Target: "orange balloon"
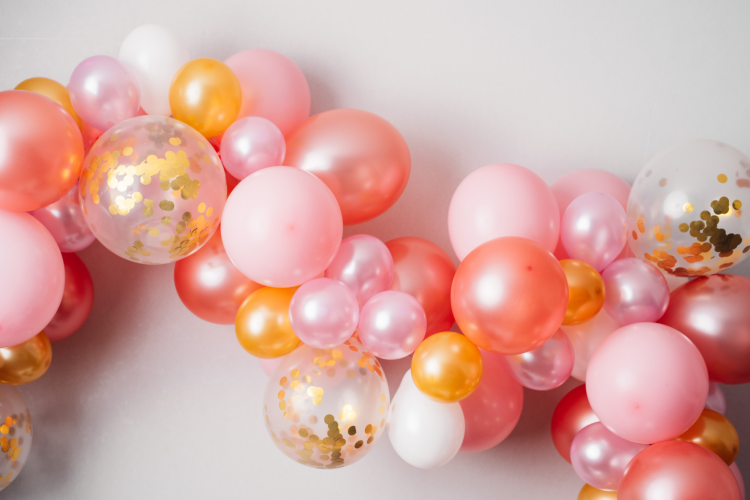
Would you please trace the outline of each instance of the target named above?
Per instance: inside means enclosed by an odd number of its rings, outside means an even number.
[[[586,483],[580,491],[578,496],[578,500],[617,500],[617,492],[615,491],[600,490]]]
[[[50,366],[52,355],[51,343],[43,331],[25,342],[15,346],[0,348],[0,382],[12,385],[20,385],[35,381],[43,375]]]
[[[576,325],[591,320],[603,307],[605,299],[605,288],[603,280],[599,272],[587,263],[577,260],[568,259],[559,261],[565,273],[569,292],[567,309],[562,324],[567,325]]]
[[[83,122],[76,112],[72,105],[67,88],[61,84],[51,79],[42,77],[35,77],[23,81],[16,86],[14,90],[24,90],[34,92],[45,96],[60,104],[71,116],[81,130]]]
[[[697,421],[685,432],[676,439],[682,441],[691,442],[709,450],[713,452],[721,458],[727,465],[731,465],[735,460],[739,451],[739,436],[733,424],[723,415],[713,410],[708,409],[704,409]]]
[[[423,393],[438,401],[447,403],[460,401],[470,395],[477,387],[481,379],[483,367],[481,354],[478,348],[463,335],[453,332],[444,332],[435,334],[423,341],[414,353],[411,365],[412,376],[415,384]]]
[[[250,294],[244,301],[240,307],[235,320],[235,329],[238,340],[244,349],[255,357],[267,359],[284,356],[296,348],[300,342],[291,328],[288,312],[291,299],[298,287],[286,288],[278,288],[264,287]]]

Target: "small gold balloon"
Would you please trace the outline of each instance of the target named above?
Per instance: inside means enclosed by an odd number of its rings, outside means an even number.
[[[433,335],[423,341],[414,353],[411,366],[413,380],[416,386],[425,394],[438,401],[447,403],[460,401],[470,395],[477,387],[481,379],[483,367],[481,354],[478,348],[467,338],[461,334],[453,332],[441,332]]]
[[[684,433],[675,439],[694,443],[716,453],[727,465],[731,465],[735,460],[739,451],[739,436],[733,424],[724,416],[714,410],[704,409],[696,422]]]
[[[298,287],[288,288],[278,288],[264,287],[250,294],[241,305],[235,320],[235,329],[238,340],[244,349],[254,356],[266,359],[284,356],[296,348],[300,342],[291,328],[288,312],[291,299]]]
[[[25,342],[17,345],[0,349],[0,382],[12,385],[20,385],[35,381],[45,373],[50,365],[52,356],[51,343],[43,331]]]
[[[617,496],[617,492],[615,491],[600,490],[586,483],[580,491],[578,496],[578,500],[616,500]]]
[[[46,96],[59,104],[73,117],[79,128],[82,128],[82,121],[76,112],[72,105],[67,88],[61,84],[53,80],[42,77],[35,77],[23,81],[16,86],[14,90],[22,90],[34,92]]]
[[[591,320],[602,309],[605,299],[605,287],[601,275],[590,265],[581,261],[569,259],[559,261],[566,275],[569,292],[568,305],[562,325],[576,325]]]

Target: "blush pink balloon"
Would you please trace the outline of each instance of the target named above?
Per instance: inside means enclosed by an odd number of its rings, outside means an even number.
[[[59,200],[43,208],[29,212],[32,216],[44,225],[54,238],[62,252],[77,252],[86,248],[94,242],[95,238],[85,221],[78,193],[78,184],[75,184],[71,190]]]
[[[560,328],[565,332],[573,347],[575,360],[574,366],[571,376],[583,382],[586,380],[586,371],[591,358],[596,350],[607,337],[622,326],[611,318],[604,310],[601,310],[593,319],[577,325],[564,325]]]
[[[254,172],[267,167],[282,165],[284,159],[286,148],[284,137],[279,128],[270,121],[261,117],[245,117],[234,122],[224,133],[221,140],[221,160],[226,170],[236,179],[241,180]]]
[[[670,293],[667,281],[657,267],[643,260],[634,258],[627,258],[618,260],[609,265],[601,274],[605,285],[606,294],[604,308],[611,318],[623,325],[644,322],[656,322],[663,316],[669,304]]]
[[[259,171],[241,181],[227,199],[222,218],[221,231],[223,243],[228,256],[237,269],[250,279],[263,285],[282,288],[297,286],[314,278],[329,266],[339,248],[343,231],[341,212],[334,196],[324,183],[313,175],[298,169],[286,167],[271,167]]]
[[[567,336],[562,330],[558,330],[550,339],[540,346],[526,353],[504,356],[513,377],[522,385],[530,389],[542,391],[554,389],[563,384],[570,376],[573,370],[575,358],[573,346]]]
[[[575,199],[564,212],[560,224],[560,236],[564,247],[570,258],[583,261],[594,267],[597,271],[601,271],[614,261],[623,250],[626,244],[627,214],[618,201],[611,196],[601,193],[587,193]]]
[[[424,339],[426,333],[427,323],[426,315],[420,303],[412,296],[404,292],[388,290],[380,293],[369,299],[361,309],[357,331],[360,342],[364,345],[376,356],[383,359],[399,359],[411,355]]]
[[[348,237],[342,241],[337,254],[324,273],[326,277],[340,281],[349,287],[354,293],[361,308],[373,296],[390,288],[394,277],[394,265],[392,256],[385,243],[373,236],[361,234]]]
[[[730,467],[729,467],[733,474],[738,484],[741,496],[741,500],[745,500],[745,488],[744,481],[742,477],[741,473],[735,461]]]
[[[708,396],[704,407],[713,410],[723,415],[726,414],[727,405],[724,393],[718,384],[714,382],[710,382]]]
[[[0,210],[0,232],[3,236],[3,242],[0,246],[0,326],[0,347],[14,346],[22,343],[37,335],[52,320],[62,300],[65,283],[65,272],[61,252],[54,239],[41,223],[26,213],[17,213]]]
[[[594,411],[604,425],[623,439],[646,444],[673,439],[687,430],[697,420],[704,408],[708,393],[708,373],[701,354],[690,340],[675,329],[656,323],[638,323],[620,328],[606,339],[595,353],[590,363],[586,374],[588,398]]]
[[[331,348],[341,344],[350,338],[356,329],[359,317],[359,307],[355,296],[347,286],[336,280],[325,278],[312,279],[298,288],[292,297],[289,308],[289,318],[291,326],[295,334],[303,343],[315,348],[326,349]]]
[[[475,170],[463,180],[454,193],[449,207],[448,224],[451,243],[459,260],[463,260],[473,249],[486,242],[504,236],[517,236],[533,240],[549,251],[553,251],[558,240],[560,215],[556,200],[549,187],[537,174],[521,166],[510,164],[491,164]]]

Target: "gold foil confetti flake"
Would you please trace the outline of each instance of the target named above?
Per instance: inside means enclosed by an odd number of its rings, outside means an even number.
[[[723,174],[719,174],[717,177],[717,180],[721,183],[726,183],[728,179],[727,175]]]
[[[122,153],[123,156],[130,156],[133,152],[133,148],[129,146],[125,146],[127,147],[123,148]]]
[[[311,377],[308,375],[307,375],[301,380],[304,380],[307,384],[311,383]]]
[[[385,420],[384,417],[381,421],[380,426],[380,428],[383,428],[385,424]]]
[[[4,424],[0,426],[0,433],[4,435],[9,433],[9,426],[8,426]],[[332,415],[331,417],[333,418]]]
[[[279,409],[283,411],[284,410],[286,409],[286,402],[282,400],[282,401],[279,402]]]
[[[110,205],[109,205],[108,209],[110,213],[110,214],[115,215],[118,213],[118,209],[117,209],[116,205],[112,204]]]
[[[166,191],[170,189],[171,185],[169,181],[170,180],[161,180],[160,183],[160,188],[162,191]]]
[[[208,164],[210,164],[210,160],[209,156],[204,154],[203,156],[203,160]]]
[[[319,441],[319,437],[315,434],[311,434],[308,438],[309,442],[313,443],[314,444],[318,442]]]
[[[171,217],[167,216],[165,216],[161,218],[161,224],[165,226],[169,226],[171,223]]]
[[[119,138],[119,134],[113,134],[109,139],[110,142],[114,142]]]
[[[382,416],[385,412],[385,405],[381,405],[380,409],[380,413]]]
[[[181,139],[177,137],[171,137],[168,142],[173,146],[177,146],[181,144]]]
[[[284,390],[280,390],[278,394],[278,399],[283,400],[285,397],[285,392]]]
[[[354,446],[356,450],[362,447],[363,446],[363,442],[364,441],[360,440],[356,442]]]
[[[297,448],[296,447],[295,444],[288,439],[287,438],[283,438],[282,441],[285,445],[293,449]]]
[[[319,459],[323,461],[327,461],[331,458],[327,455],[321,455],[320,454]]]
[[[182,215],[182,221],[186,222],[186,223],[190,221],[191,217],[192,217],[191,212],[184,212]]]
[[[308,436],[308,430],[303,428],[304,429],[300,429],[298,433],[300,437],[305,438],[309,437]]]
[[[307,395],[312,398],[314,405],[320,405],[322,402],[324,391],[322,387],[309,386],[307,390]]]
[[[666,186],[668,182],[669,181],[665,178],[662,178],[659,182],[659,186],[662,187]]]
[[[299,369],[296,369],[296,368],[292,370],[291,374],[290,374],[292,378],[297,378],[299,375]]]
[[[689,213],[693,212],[694,208],[692,204],[688,202],[683,205],[683,210],[685,213]]]
[[[368,435],[371,433],[373,426],[370,424],[368,424],[365,429],[365,434],[369,434]]]
[[[151,181],[151,176],[144,174],[140,176],[140,181],[142,185],[149,185]]]
[[[368,446],[370,444],[371,444],[374,439],[374,436],[370,436],[367,441]]]
[[[176,224],[176,228],[175,230],[177,234],[181,234],[185,231],[186,227],[186,223],[183,221],[180,222]]]
[[[356,427],[353,425],[349,427],[347,432],[350,436],[354,436],[355,435],[357,431],[356,432]]]
[[[158,229],[156,228],[148,228],[147,231],[148,236],[154,237],[158,237],[160,233]]]
[[[299,381],[297,380],[292,380],[290,384],[290,388],[296,391],[298,391],[302,390],[302,386],[301,386]]]
[[[688,224],[684,223],[681,223],[678,227],[679,230],[684,233],[689,231],[689,227]]]
[[[318,420],[317,416],[313,415],[311,415],[308,420],[310,424],[315,424],[319,421]]]
[[[159,204],[159,208],[162,210],[166,211],[170,211],[174,209],[174,202],[169,201],[165,200],[161,200]]]
[[[385,393],[381,393],[381,400],[384,404],[385,403],[386,397]]]
[[[143,195],[139,192],[135,191],[137,192],[132,193],[131,197],[135,203],[140,203],[143,199]]]
[[[113,189],[117,188],[119,183],[116,177],[112,176],[107,182],[107,184],[109,188]]]
[[[204,212],[206,208],[206,204],[203,202],[201,202],[198,206],[198,211],[199,213],[203,213]]]
[[[350,344],[349,349],[354,352],[358,352],[358,348],[355,346],[351,345]]]
[[[746,246],[743,250],[743,254],[748,252],[749,250],[750,252],[750,246]]]
[[[209,207],[206,212],[206,217],[210,218],[213,214],[213,207]]]
[[[659,232],[658,231],[655,235],[655,239],[660,242],[663,242],[665,238],[663,233]]]
[[[710,205],[716,215],[724,215],[728,213],[730,209],[729,206],[729,199],[726,197],[722,197],[718,200],[713,200]]]
[[[327,414],[324,418],[324,423],[331,425],[334,421],[335,423],[335,417],[331,414]],[[0,432],[2,432],[2,427],[0,427]],[[4,432],[2,433],[6,433],[8,432]]]
[[[285,386],[287,383],[287,377],[282,377],[280,380],[279,384],[282,386]]]
[[[640,233],[645,233],[645,227],[643,222],[644,221],[639,219],[637,222],[637,227]]]

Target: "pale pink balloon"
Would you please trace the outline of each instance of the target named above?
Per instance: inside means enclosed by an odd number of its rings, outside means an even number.
[[[554,389],[563,384],[570,376],[573,370],[575,358],[572,344],[563,330],[558,330],[550,339],[540,346],[528,352],[515,355],[506,355],[505,359],[512,375],[521,385],[530,389],[542,391]]]
[[[255,282],[271,287],[291,287],[299,285],[314,278],[329,266],[340,246],[343,229],[341,212],[334,196],[325,184],[313,175],[299,169],[287,167],[271,167],[259,171],[241,181],[226,201],[221,225],[222,237],[225,249],[230,259],[243,274]]]
[[[601,310],[593,319],[577,325],[564,325],[560,327],[567,335],[573,347],[575,359],[574,367],[571,376],[583,382],[586,382],[586,371],[591,358],[598,347],[608,336],[622,326],[611,318],[604,310]]]
[[[704,407],[713,410],[723,415],[726,414],[727,405],[725,396],[722,390],[718,384],[714,382],[709,382],[709,390],[707,399]]]
[[[258,361],[261,367],[267,376],[272,376],[277,366],[281,363],[285,356],[279,356],[281,357],[266,359],[260,358],[256,358]]]
[[[708,374],[705,362],[695,345],[685,336],[673,328],[653,323],[638,323],[621,328],[608,337],[597,350],[590,362],[586,376],[587,395],[593,409],[604,425],[620,437],[630,441],[647,444],[673,439],[687,430],[697,419],[704,408],[708,393]]]
[[[226,170],[236,179],[241,180],[254,172],[267,167],[282,165],[285,156],[286,148],[284,137],[279,128],[270,121],[261,117],[245,117],[234,122],[224,133],[221,139],[221,160]]]
[[[623,325],[644,322],[656,322],[663,316],[669,304],[670,294],[669,287],[666,280],[658,268],[652,264],[643,260],[634,258],[627,258],[618,260],[609,265],[601,274],[604,281],[606,293],[604,308],[613,319]]]
[[[473,249],[486,242],[504,236],[516,236],[530,239],[538,243],[551,252],[555,249],[559,233],[560,214],[557,203],[549,187],[537,174],[521,166],[510,164],[491,164],[475,170],[463,180],[454,193],[449,207],[448,224],[451,243],[459,260],[463,260]]]
[[[411,355],[424,339],[426,333],[427,323],[426,315],[420,303],[412,296],[404,292],[388,290],[377,294],[366,302],[360,313],[358,328],[358,335],[360,342],[364,345],[376,356],[383,359],[399,359]]]
[[[0,347],[14,346],[22,343],[38,334],[50,321],[55,315],[63,297],[65,281],[65,272],[61,252],[55,240],[42,224],[27,213],[0,211],[0,233],[2,237],[0,248]]]
[[[326,277],[340,281],[349,287],[354,293],[361,308],[370,298],[381,292],[388,290],[392,284],[394,273],[393,257],[384,242],[373,236],[362,234],[348,237],[342,241],[337,254],[324,273]]]
[[[586,193],[573,200],[562,216],[560,224],[560,236],[564,247],[570,258],[583,261],[594,267],[597,271],[601,271],[614,261],[623,250],[626,243],[626,229],[627,220],[626,213],[618,201],[609,195],[601,193]]]
[[[746,496],[745,495],[745,488],[744,481],[742,477],[741,473],[735,461],[730,467],[729,467],[737,481],[740,490],[741,500],[745,500]]]
[[[316,348],[325,349],[331,348],[341,344],[350,338],[356,329],[359,317],[359,308],[356,298],[351,290],[345,285],[339,281],[327,278],[318,278],[303,284],[293,295],[289,308],[289,318],[291,326],[295,334],[303,343]]]
[[[62,252],[77,252],[86,248],[94,242],[95,238],[85,221],[82,207],[80,203],[77,182],[68,193],[57,201],[45,207],[29,212],[32,216],[44,225],[54,238]]]

